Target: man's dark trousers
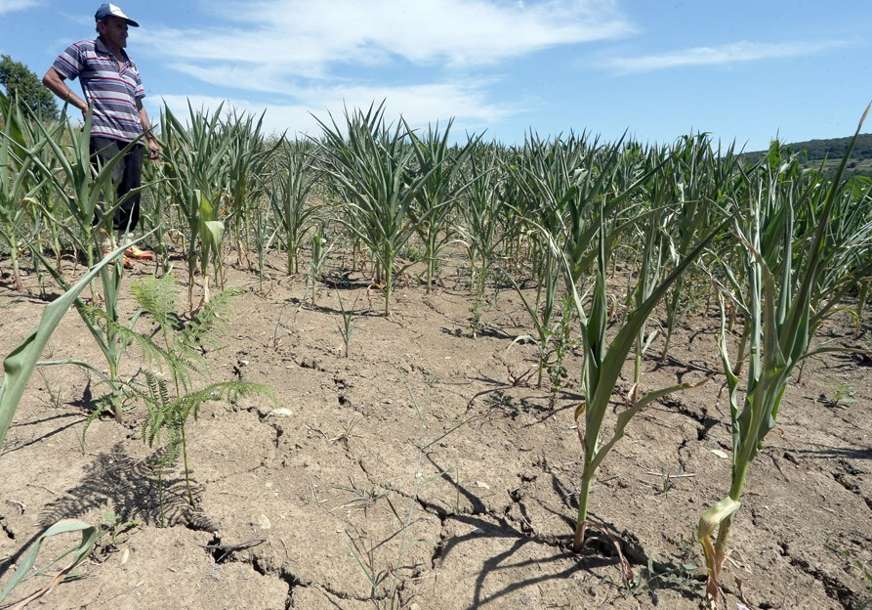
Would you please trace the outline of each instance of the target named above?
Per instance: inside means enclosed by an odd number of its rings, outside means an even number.
[[[116,192],[119,199],[133,189],[138,188],[141,184],[141,179],[144,147],[140,144],[136,144],[128,150],[123,159],[114,166],[112,172],[112,182],[118,186]],[[132,232],[139,222],[140,210],[140,193],[136,192],[116,208],[113,219],[113,225],[115,230],[123,232]],[[92,136],[90,140],[90,151],[93,165],[97,169],[115,157],[128,143],[109,138]],[[95,223],[99,219],[95,215]]]

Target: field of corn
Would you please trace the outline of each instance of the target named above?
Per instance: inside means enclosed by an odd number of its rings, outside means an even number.
[[[419,130],[387,119],[380,105],[323,120],[318,137],[295,139],[264,134],[258,117],[190,109],[187,117],[161,113],[161,161],[145,164],[142,224],[132,237],[113,234],[113,161],[92,170],[86,127],[42,121],[0,96],[0,357],[5,357],[0,402],[0,608],[599,608],[872,608],[872,316],[872,179],[842,175],[808,170],[776,143],[755,163],[699,133],[659,146],[572,133],[508,146],[453,131],[451,122]],[[157,260],[124,268],[120,256],[130,238],[155,251]]]

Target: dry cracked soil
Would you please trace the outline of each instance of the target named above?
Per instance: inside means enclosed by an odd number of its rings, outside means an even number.
[[[262,284],[255,274],[230,267],[227,282],[244,290],[232,303],[216,346],[206,354],[208,381],[236,379],[269,384],[277,397],[208,404],[187,427],[195,504],[191,508],[180,469],[159,481],[142,437],[143,415],[134,409],[122,422],[96,418],[82,437],[98,386],[80,367],[51,367],[33,376],[0,457],[0,569],[7,580],[22,548],[53,521],[76,517],[96,524],[110,508],[121,523],[76,571],[76,579],[60,584],[30,605],[43,608],[450,609],[483,608],[700,608],[705,573],[694,532],[700,513],[728,491],[730,431],[716,348],[719,320],[715,310],[682,321],[669,360],[659,361],[657,341],[643,365],[645,389],[710,378],[706,384],[658,402],[638,417],[601,468],[591,499],[595,535],[580,555],[569,548],[582,460],[574,417],[580,363],[577,353],[568,353],[566,388],[556,393],[535,384],[536,347],[520,338],[531,328],[515,290],[506,287],[482,314],[482,333],[470,334],[470,296],[459,267],[430,296],[418,285],[398,288],[391,318],[381,316],[382,298],[359,274],[341,274],[342,261],[332,261],[331,275],[343,280],[321,285],[312,304],[303,277],[284,277],[277,257]],[[726,607],[770,609],[859,609],[872,605],[872,387],[867,354],[816,357],[787,389],[780,421],[755,462],[736,523],[724,583]],[[33,278],[28,278],[27,295],[0,288],[0,352],[7,353],[36,326],[45,304]],[[102,358],[75,312],[68,313],[42,357],[83,359],[99,367]],[[821,337],[844,346],[867,342],[845,318]],[[348,358],[342,340],[340,299],[354,313]],[[46,585],[47,575],[24,582],[7,601],[14,601]],[[47,542],[38,565],[76,541],[71,537]],[[131,375],[143,362],[133,350],[123,370]],[[628,362],[618,389],[627,391],[633,363]],[[129,313],[134,303],[125,295],[121,307]]]

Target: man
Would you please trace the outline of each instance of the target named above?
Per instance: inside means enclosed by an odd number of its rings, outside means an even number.
[[[148,115],[142,103],[145,93],[138,69],[125,52],[129,26],[138,27],[138,23],[130,18],[116,5],[108,3],[100,6],[95,14],[97,39],[75,42],[58,56],[43,78],[43,84],[62,100],[76,107],[84,114],[90,110],[92,114],[90,145],[93,164],[104,163],[115,156],[128,144],[144,135],[149,159],[158,160],[161,147],[152,132]],[[113,172],[119,198],[140,186],[144,150],[140,143],[131,148]],[[114,228],[121,233],[130,234],[139,222],[140,197],[137,192],[118,207],[113,218]],[[130,259],[154,260],[154,253],[131,246],[125,253],[124,265],[130,267]],[[79,77],[85,100],[79,98],[63,81]],[[111,239],[104,239],[103,250],[111,249]]]

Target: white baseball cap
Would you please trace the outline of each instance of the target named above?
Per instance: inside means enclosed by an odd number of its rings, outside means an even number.
[[[125,20],[127,24],[133,27],[139,27],[139,23],[131,19],[116,5],[111,3],[103,3],[97,10],[95,14],[95,20],[99,21],[111,16],[117,17]]]

